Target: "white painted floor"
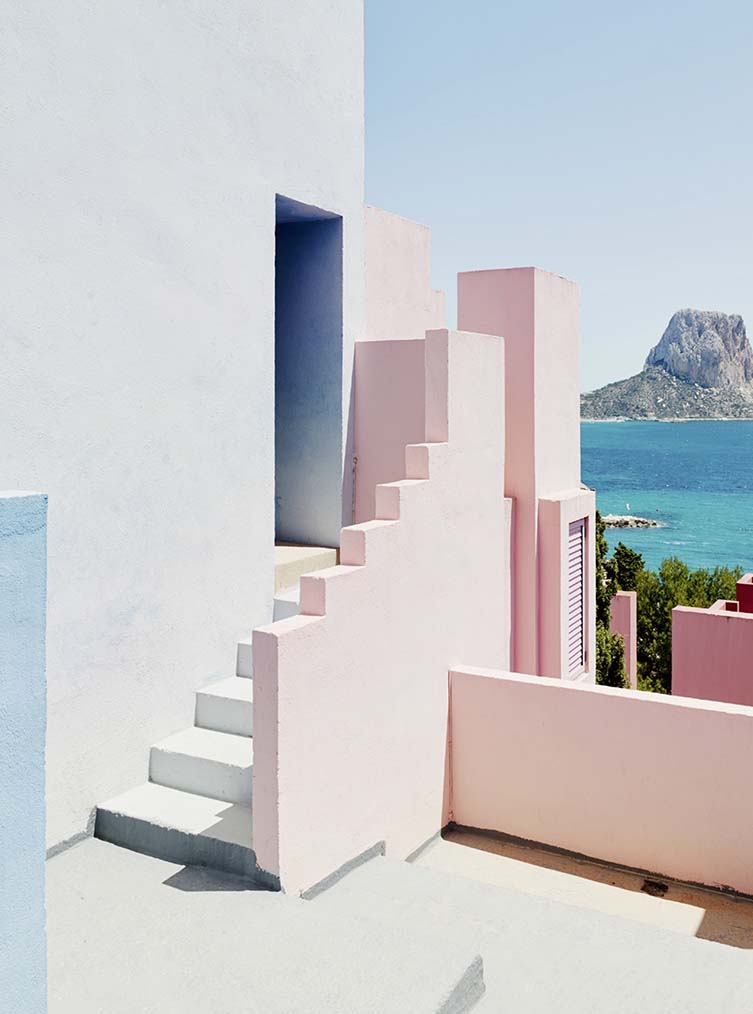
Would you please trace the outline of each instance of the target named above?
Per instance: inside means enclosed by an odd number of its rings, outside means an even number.
[[[48,861],[49,1014],[231,1014],[436,1014],[441,1011],[465,1012],[469,1006],[445,1006],[454,988],[478,968],[477,955],[483,957],[486,992],[472,1014],[750,1014],[753,1010],[753,953],[689,936],[697,906],[670,905],[660,917],[655,899],[643,898],[619,915],[610,910],[627,903],[625,894],[569,884],[563,871],[534,872],[496,856],[450,842],[439,842],[414,865],[379,857],[358,868],[312,902],[251,889],[235,878],[161,862],[97,840],[89,840]]]
[[[477,957],[473,947],[397,932],[394,927],[366,926],[344,914],[333,915],[312,902],[270,892],[249,890],[243,882],[223,874],[176,866],[92,838],[47,862],[49,1014],[315,1014],[434,1014]]]

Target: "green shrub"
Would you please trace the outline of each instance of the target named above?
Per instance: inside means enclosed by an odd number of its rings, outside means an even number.
[[[614,563],[607,558],[608,546],[605,536],[605,525],[598,510],[596,517],[596,684],[618,687],[628,687],[629,683],[626,676],[624,660],[624,646],[621,636],[610,633],[611,615],[611,600],[618,588]]]

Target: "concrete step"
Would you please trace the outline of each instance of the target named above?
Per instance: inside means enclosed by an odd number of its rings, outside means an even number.
[[[292,587],[283,589],[277,592],[274,598],[273,621],[284,619],[293,616],[298,615],[300,608],[300,582]]]
[[[201,728],[248,737],[252,735],[253,698],[253,684],[252,680],[235,676],[218,682],[203,688],[196,693],[195,725]]]
[[[263,882],[268,886],[276,886],[258,870],[252,844],[252,813],[250,807],[184,792],[153,783],[147,782],[100,805],[96,810],[95,837],[140,853],[184,865],[204,866]]]
[[[483,959],[487,993],[477,1010],[525,1012],[529,1014],[548,1014],[552,1011],[576,1011],[580,1014],[632,1014],[636,1011],[705,1014],[712,1010],[748,1014],[753,987],[753,966],[746,951],[646,925],[634,920],[593,911],[382,857],[363,864],[309,903],[330,913],[395,926],[406,934],[434,933],[435,939],[477,949]]]
[[[294,586],[303,574],[325,569],[334,566],[338,563],[339,550],[333,548],[281,543],[275,546],[275,592]]]
[[[151,747],[149,777],[152,782],[183,791],[224,801],[251,805],[252,786],[253,741],[246,737],[194,727],[173,735]]]

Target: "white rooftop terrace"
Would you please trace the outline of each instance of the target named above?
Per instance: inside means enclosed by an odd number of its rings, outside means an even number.
[[[437,840],[412,865],[379,857],[367,862],[311,901],[250,888],[242,880],[206,870],[180,867],[91,839],[48,862],[49,976],[51,1014],[97,1014],[155,1010],[161,1014],[238,1011],[292,1014],[299,1012],[447,1014],[464,1011],[567,1012],[748,1013],[753,987],[752,937],[753,903],[671,884],[663,899],[636,892],[628,874],[608,868],[598,883],[589,869],[573,874],[568,857],[534,852],[505,855],[516,848],[496,839],[451,832],[448,840]],[[717,928],[742,944],[738,948],[694,937],[714,910]]]

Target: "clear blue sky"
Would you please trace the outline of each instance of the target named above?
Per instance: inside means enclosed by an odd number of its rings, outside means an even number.
[[[620,3],[572,2],[505,3],[494,0],[366,0],[366,146],[367,201],[432,226],[434,285],[447,291],[451,326],[455,321],[455,273],[460,270],[534,264],[577,280],[582,286],[582,386],[584,391],[638,371],[675,309],[687,306],[742,314],[753,336],[753,4],[746,2]]]

